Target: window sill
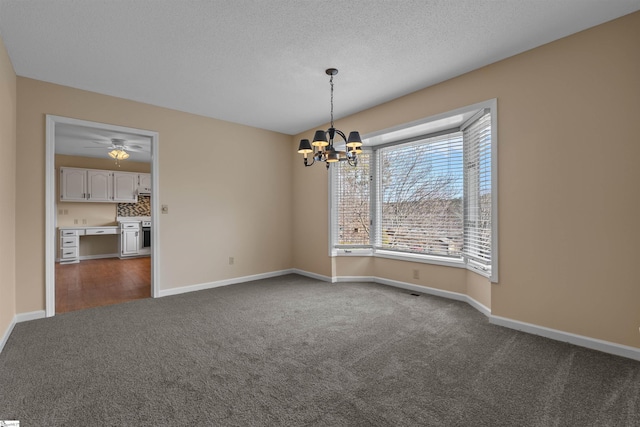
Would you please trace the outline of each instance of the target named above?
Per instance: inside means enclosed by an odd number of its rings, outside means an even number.
[[[379,250],[375,250],[374,256],[382,258],[404,261],[415,262],[461,268],[465,268],[465,264],[463,260],[429,255],[424,255],[405,253],[400,253],[391,251]]]
[[[464,268],[486,278],[491,279],[491,273],[472,262],[466,262],[462,259],[454,259],[446,257],[441,257],[429,255],[423,255],[381,250],[375,250],[371,248],[354,248],[350,249],[346,248],[334,248],[331,253],[331,257],[376,257],[401,261],[422,263],[436,265],[458,268]]]

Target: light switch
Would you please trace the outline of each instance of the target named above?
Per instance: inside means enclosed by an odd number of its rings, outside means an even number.
[[[168,205],[162,205],[161,208],[161,213],[164,214],[168,214]]]

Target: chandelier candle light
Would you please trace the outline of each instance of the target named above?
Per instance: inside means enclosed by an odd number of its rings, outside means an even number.
[[[345,134],[334,126],[333,107],[333,78],[339,71],[334,68],[330,68],[325,71],[330,77],[331,97],[331,115],[330,128],[327,130],[316,130],[312,143],[307,139],[302,139],[299,144],[298,153],[303,154],[305,167],[313,165],[317,161],[321,161],[325,162],[328,170],[331,162],[347,161],[350,166],[357,166],[357,154],[362,153],[362,141],[358,131],[351,131],[348,138]],[[337,133],[345,142],[347,151],[339,151],[334,148],[334,138]],[[308,154],[312,154],[312,161],[308,164]]]

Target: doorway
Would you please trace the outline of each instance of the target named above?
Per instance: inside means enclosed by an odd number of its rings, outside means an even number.
[[[158,188],[158,133],[156,132],[58,116],[46,115],[46,229],[45,269],[46,273],[46,317],[54,316],[56,312],[56,285],[57,267],[56,260],[60,260],[62,244],[58,228],[60,224],[67,225],[69,229],[77,228],[80,235],[102,232],[115,234],[104,238],[116,239],[120,229],[115,216],[112,223],[104,224],[104,231],[93,228],[92,219],[63,217],[67,212],[58,202],[60,196],[58,192],[59,187],[58,172],[56,165],[56,153],[63,153],[67,156],[87,156],[106,159],[111,145],[127,144],[127,140],[135,142],[127,145],[132,159],[140,159],[144,151],[149,158],[151,188],[145,191],[146,202],[150,211],[150,220],[153,225],[148,232],[151,239],[151,245],[145,249],[150,256],[146,264],[149,284],[145,290],[136,289],[132,283],[143,279],[134,277],[144,268],[144,260],[132,258],[122,259],[116,254],[81,256],[80,248],[76,248],[79,257],[64,264],[66,277],[74,283],[95,282],[99,279],[87,279],[89,273],[103,281],[106,285],[94,285],[91,291],[94,295],[102,290],[106,303],[116,303],[128,298],[133,299],[140,298],[140,292],[146,292],[147,296],[155,297],[159,295],[157,276],[159,262],[158,255],[159,215]],[[120,280],[124,278],[123,283],[128,283],[128,288],[118,296],[109,295],[108,291],[115,291],[103,280]],[[100,202],[76,204],[80,210],[100,205]],[[105,268],[115,276],[110,279],[104,275],[94,274],[101,268]],[[117,204],[116,215],[130,215],[130,213],[122,214],[121,208],[127,212],[127,205]],[[91,305],[91,294],[84,294]],[[102,208],[108,205],[116,206],[114,203],[102,203]],[[87,241],[97,237],[87,235]],[[92,270],[90,263],[98,264]],[[127,172],[120,172],[120,176],[125,176]],[[118,166],[115,162],[113,168],[117,170]],[[107,265],[119,261],[124,263]],[[60,307],[63,312],[69,308]],[[117,269],[122,269],[119,277]],[[121,164],[127,161],[121,158]],[[128,267],[126,261],[131,261]],[[67,251],[65,255],[74,251]]]

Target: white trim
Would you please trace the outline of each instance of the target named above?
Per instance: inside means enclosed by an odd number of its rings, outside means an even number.
[[[372,276],[338,276],[334,278],[333,282],[336,283],[359,282],[375,282],[376,278]]]
[[[56,244],[55,176],[55,124],[65,124],[103,129],[123,133],[129,133],[149,137],[151,141],[151,166],[152,188],[151,196],[152,210],[152,240],[151,292],[152,297],[159,296],[159,234],[160,221],[159,214],[159,162],[158,158],[159,148],[159,132],[83,120],[53,115],[46,115],[46,148],[45,171],[45,297],[46,317],[55,316],[55,278]]]
[[[3,351],[4,347],[10,336],[14,328],[16,323],[16,320],[15,315],[8,327],[0,340],[0,353]]]
[[[159,291],[159,297],[162,297],[198,291],[247,282],[264,279],[281,276],[294,273],[292,269],[283,270],[246,276],[223,280],[179,287],[162,290]]]
[[[489,323],[513,329],[555,340],[560,341],[618,356],[640,361],[640,349],[611,342],[588,337],[502,317],[493,315],[490,309],[468,295],[399,281],[369,276],[344,276],[333,279],[338,282],[352,282],[369,281],[381,284],[442,297],[467,303],[489,318]]]
[[[89,255],[79,256],[79,261],[86,260],[102,259],[111,258],[118,258],[120,254],[114,253],[112,254],[103,254]]]
[[[379,249],[375,249],[373,256],[381,258],[412,262],[422,263],[445,266],[457,268],[466,268],[466,264],[462,258],[458,259],[445,257],[441,257],[433,255],[423,255],[404,252],[398,252]]]
[[[13,331],[14,328],[17,323],[44,318],[45,318],[45,310],[38,310],[38,311],[16,314],[13,318],[8,327],[5,331],[0,341],[0,353],[3,351],[4,347]]]
[[[334,277],[326,276],[315,273],[310,272],[303,270],[297,269],[293,268],[295,269],[291,269],[291,273],[300,275],[326,282],[334,283],[336,282],[336,278]]]
[[[15,316],[15,322],[18,323],[34,320],[41,319],[46,317],[46,313],[45,310],[37,310],[39,311],[35,311],[24,313],[20,313]]]
[[[490,105],[491,117],[491,187],[492,204],[491,217],[492,226],[491,233],[491,273],[489,278],[491,283],[498,283],[499,279],[499,242],[498,235],[499,231],[498,204],[498,196],[499,192],[498,183],[498,120],[497,97],[486,102]]]
[[[635,360],[640,361],[640,349],[611,342],[588,337],[541,326],[493,315],[489,317],[490,323],[500,326],[559,341],[564,342],[591,349]]]

